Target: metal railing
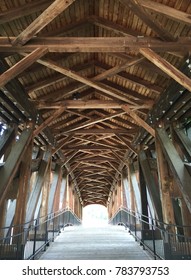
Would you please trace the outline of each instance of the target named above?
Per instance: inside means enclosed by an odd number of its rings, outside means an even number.
[[[159,221],[150,217],[131,211],[124,207],[120,207],[119,209],[110,220],[109,223],[115,225],[124,225],[139,243],[143,246],[143,249],[146,249],[153,255],[154,259],[166,259],[170,260],[181,259],[191,259],[191,226],[184,226],[169,224],[162,223]]]
[[[35,259],[40,252],[45,251],[47,246],[54,241],[55,237],[60,234],[61,230],[65,227],[71,225],[81,225],[81,220],[68,208],[61,210],[55,213],[51,213],[46,216],[35,219],[22,225],[12,225],[9,227],[5,227],[0,229],[0,259],[9,260],[18,259],[16,260],[29,259]]]

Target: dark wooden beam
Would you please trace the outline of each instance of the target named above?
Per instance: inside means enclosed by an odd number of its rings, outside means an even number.
[[[140,164],[148,190],[150,195],[154,210],[157,216],[157,219],[161,222],[163,222],[162,208],[160,196],[159,189],[155,182],[155,179],[151,171],[148,158],[147,157],[145,151],[143,151],[143,150],[139,152],[139,160]]]
[[[26,216],[26,222],[28,222],[32,220],[34,216],[34,214],[42,188],[46,175],[47,169],[48,171],[49,164],[51,157],[51,153],[48,149],[44,154],[43,158],[40,164],[40,166],[38,172],[37,179],[35,184],[33,187],[32,192],[31,192],[27,203]]]
[[[191,92],[191,79],[189,78],[184,74],[167,61],[157,54],[152,50],[148,48],[148,49],[143,48],[145,49],[140,49],[140,53],[143,55],[154,64],[161,69],[172,78],[181,85],[187,89]]]
[[[127,112],[127,114],[131,116],[137,123],[147,131],[154,137],[155,137],[155,130],[142,119],[132,110],[126,105],[124,105],[123,104],[122,109]]]
[[[5,72],[4,73],[0,75],[0,87],[2,87],[9,82],[9,81],[17,76],[26,69],[31,66],[34,62],[47,53],[48,50],[44,48],[40,48],[35,50],[31,53],[18,62]]]
[[[180,141],[184,149],[185,153],[186,154],[189,161],[191,160],[191,141],[188,136],[184,133],[183,129],[181,129],[175,128],[174,130]]]
[[[15,129],[13,128],[7,128],[9,129],[5,130],[3,134],[0,138],[0,159],[3,156],[6,151],[6,150],[9,146],[11,142],[12,142],[15,137]]]
[[[27,149],[30,142],[32,138],[32,129],[27,129],[22,132],[18,141],[13,144],[12,150],[7,159],[3,167],[1,167],[0,172],[0,179],[1,177],[0,184],[0,205],[2,204],[11,183],[15,175],[19,165],[25,152]]]
[[[178,153],[173,144],[169,138],[168,135],[164,129],[160,128],[159,130],[159,127],[156,131],[156,135],[158,140],[160,143],[161,147],[170,167],[176,181],[178,185],[186,203],[189,210],[191,213],[191,189],[190,187],[191,177],[185,166]]]

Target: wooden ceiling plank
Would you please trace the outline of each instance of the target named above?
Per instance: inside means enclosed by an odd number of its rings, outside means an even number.
[[[11,21],[25,16],[30,15],[33,13],[35,13],[45,9],[54,1],[52,0],[40,0],[36,1],[30,2],[18,7],[14,8],[10,8],[6,11],[0,12],[0,24],[7,23]]]
[[[10,68],[0,75],[0,87],[2,87],[6,84],[12,79],[19,75],[22,72],[29,67],[38,59],[48,52],[48,49],[46,49],[38,48],[15,64]]]
[[[41,30],[48,24],[56,17],[70,6],[76,0],[55,0],[42,14],[38,17],[23,31],[22,31],[12,43],[14,45],[23,45],[27,42],[36,34]]]
[[[157,54],[152,50],[148,48],[149,49],[142,48],[144,49],[140,49],[140,53],[143,55],[150,61],[162,70],[177,82],[185,88],[188,89],[189,92],[191,92],[191,79],[189,78],[184,74],[167,61]]]
[[[139,4],[138,0],[119,0],[123,5],[128,7],[129,8],[145,23],[157,34],[161,37],[160,38],[164,40],[165,41],[173,41],[175,40],[173,36],[166,30],[165,29],[155,18],[151,15]]]
[[[33,135],[34,137],[38,135],[40,133],[53,121],[64,112],[65,108],[61,108],[57,110],[40,125],[34,130]]]
[[[186,13],[171,7],[167,5],[165,5],[159,2],[155,2],[150,0],[138,0],[138,3],[145,8],[154,12],[159,13],[176,21],[181,22],[188,25],[191,25],[191,19],[190,14]]]
[[[142,119],[133,111],[126,105],[123,105],[122,108],[126,113],[127,111],[127,114],[131,116],[137,123],[147,131],[154,137],[155,137],[155,130],[150,126]]]

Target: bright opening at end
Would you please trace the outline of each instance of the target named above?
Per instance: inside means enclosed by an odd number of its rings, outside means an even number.
[[[89,205],[83,208],[83,215],[82,224],[86,226],[103,226],[108,224],[108,215],[107,208],[101,205],[95,204],[93,205]]]

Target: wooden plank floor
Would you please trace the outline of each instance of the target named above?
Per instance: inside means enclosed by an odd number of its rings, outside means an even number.
[[[151,258],[146,250],[145,252],[142,248],[134,239],[123,226],[111,226],[107,226],[97,227],[87,227],[83,226],[73,227],[66,227],[64,230],[56,239],[47,250],[40,258],[42,260],[147,260]]]

